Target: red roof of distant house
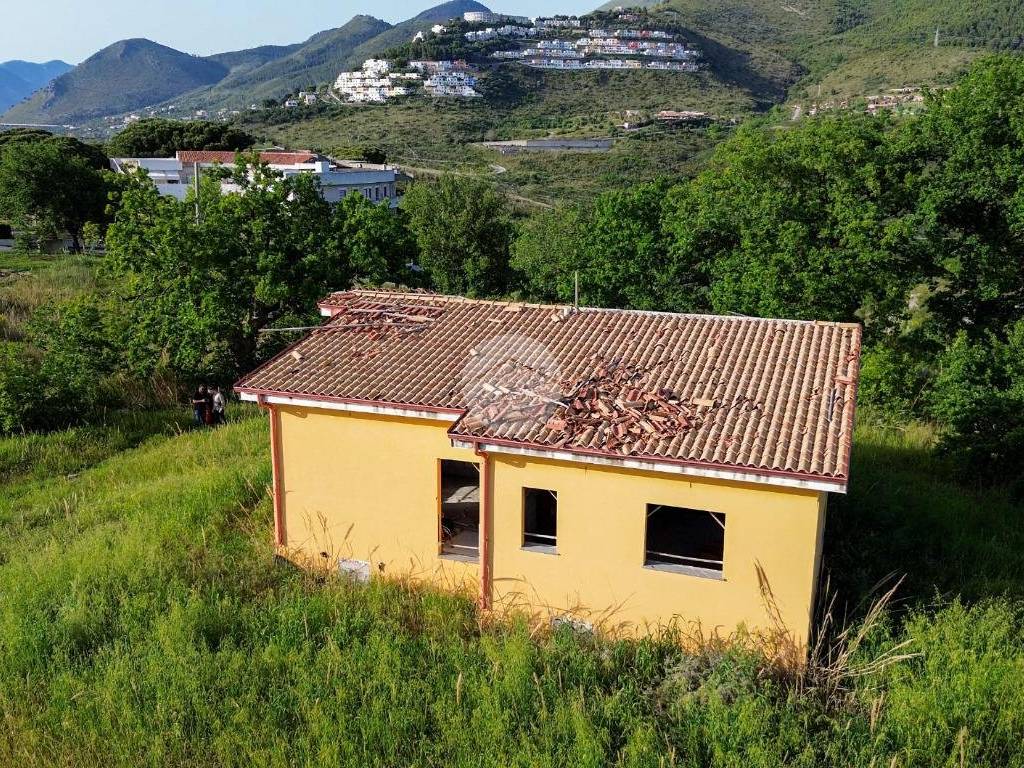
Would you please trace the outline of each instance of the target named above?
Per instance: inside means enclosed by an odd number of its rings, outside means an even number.
[[[218,163],[224,165],[233,165],[239,153],[231,151],[177,151],[176,156],[177,160],[184,164],[198,163],[203,164]],[[296,151],[292,152],[259,152],[260,162],[272,165],[289,165],[315,162],[318,158],[318,154],[307,151]]]
[[[418,293],[350,291],[331,295],[319,305],[334,317],[293,347],[241,379],[238,391],[447,412],[460,416],[448,433],[459,441],[681,465],[763,476],[786,476],[844,489],[849,467],[861,334],[858,324],[676,314],[485,301]]]

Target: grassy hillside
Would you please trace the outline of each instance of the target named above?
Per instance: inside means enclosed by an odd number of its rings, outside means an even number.
[[[227,68],[218,62],[192,56],[145,39],[119,41],[95,54],[73,70],[59,77],[27,101],[12,108],[4,117],[11,122],[65,123],[82,121],[127,111],[163,101],[200,86],[218,81],[227,74]]]
[[[0,736],[0,762],[24,766],[481,765],[930,766],[1019,766],[1024,684],[1020,563],[1020,512],[999,495],[978,496],[935,479],[927,457],[928,432],[860,428],[850,498],[829,522],[830,565],[847,586],[892,570],[911,570],[914,590],[903,590],[903,609],[874,624],[849,657],[800,679],[736,647],[710,647],[690,654],[665,641],[617,642],[560,632],[534,634],[525,622],[481,622],[470,600],[396,583],[359,586],[310,577],[274,560],[271,550],[266,420],[245,413],[225,429],[179,434],[155,427],[140,446],[141,426],[120,451],[80,448],[116,442],[67,433],[0,441]],[[964,592],[984,600],[935,606],[929,582],[949,593]],[[913,657],[887,666],[871,663],[901,645]]]
[[[681,76],[658,72],[569,74],[504,68],[484,83],[485,98],[473,101],[413,99],[375,106],[340,105],[305,115],[282,111],[247,118],[244,128],[270,141],[335,154],[356,143],[382,146],[391,160],[418,176],[441,170],[456,170],[490,178],[512,195],[547,204],[588,198],[601,188],[682,173],[716,141],[707,130],[676,131],[652,127],[649,132],[627,135],[617,128],[625,110],[705,110],[729,119],[755,109],[755,96],[739,88],[723,84],[708,73]],[[608,154],[526,155],[507,158],[466,145],[472,142],[546,135],[623,135]],[[496,175],[494,165],[508,170]]]
[[[206,57],[210,60],[221,64],[229,70],[229,75],[237,75],[242,72],[249,71],[290,54],[299,48],[303,44],[292,44],[290,45],[267,45],[254,48],[216,54]]]
[[[805,73],[796,95],[816,93],[819,82],[824,94],[861,95],[889,87],[945,83],[964,70],[971,59],[987,51],[1018,48],[1024,36],[1024,11],[1018,3],[996,0],[964,4],[955,0],[897,0],[808,0],[781,4],[766,0],[670,0],[665,3],[648,3],[652,9],[699,29],[714,39],[758,58],[767,52],[784,57]],[[938,49],[933,47],[935,29],[940,31]]]
[[[714,138],[705,131],[676,131],[653,127],[643,134],[628,136],[618,129],[628,109],[650,114],[663,109],[704,110],[725,120],[739,119],[771,101],[758,82],[725,80],[712,71],[688,74],[649,71],[564,73],[506,65],[490,70],[480,86],[485,98],[473,101],[412,99],[374,106],[341,105],[310,110],[281,110],[244,115],[242,126],[273,143],[330,152],[346,146],[367,144],[384,147],[391,160],[414,171],[456,169],[491,176],[493,163],[509,169],[497,182],[514,194],[549,203],[562,199],[584,198],[603,187],[682,173],[699,153],[711,146]],[[624,137],[609,155],[535,155],[507,158],[466,146],[475,142],[551,135]]]
[[[93,292],[97,285],[96,271],[99,263],[96,258],[87,256],[71,257],[6,252],[0,255],[0,341],[22,341],[26,334],[26,326],[35,311],[49,302],[61,302]]]

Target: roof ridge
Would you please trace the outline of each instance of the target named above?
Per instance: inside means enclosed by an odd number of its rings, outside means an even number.
[[[475,304],[501,306],[515,305],[526,308],[560,310],[574,310],[573,305],[530,302],[521,300],[474,298],[457,295],[427,292],[360,288],[334,291],[318,303],[322,304],[332,297],[340,295],[353,295],[365,297],[411,298],[457,304]],[[852,322],[763,317],[738,314],[725,314],[620,308],[580,306],[575,311],[586,312],[618,313],[654,316],[748,321],[803,325],[814,325],[853,329],[862,327],[860,323]]]

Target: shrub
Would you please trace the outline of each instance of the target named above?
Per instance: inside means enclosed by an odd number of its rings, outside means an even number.
[[[7,342],[0,342],[0,433],[8,433],[20,430],[32,424],[39,387],[39,379],[35,360],[31,360],[24,345]]]
[[[990,333],[976,342],[961,331],[942,357],[931,400],[932,414],[946,426],[941,446],[962,458],[968,472],[990,477],[1003,476],[1013,481],[1024,474],[1024,320],[1018,320],[1001,335]]]

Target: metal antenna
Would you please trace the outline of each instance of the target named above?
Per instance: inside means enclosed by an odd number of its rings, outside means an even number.
[[[194,162],[194,175],[195,197],[196,219],[197,226],[199,224],[201,219],[200,208],[200,202],[199,179],[200,167],[198,162]]]
[[[579,274],[578,270],[574,272],[574,311],[579,311]]]

